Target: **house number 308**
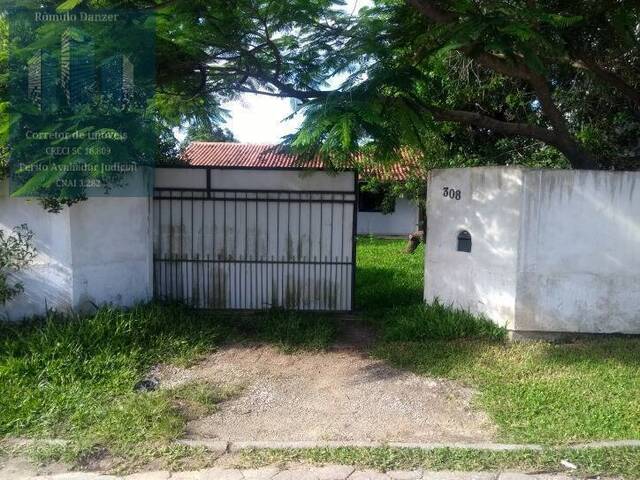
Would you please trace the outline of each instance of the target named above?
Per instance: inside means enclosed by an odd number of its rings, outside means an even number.
[[[443,187],[443,197],[444,197],[456,200],[460,200],[461,198],[461,191],[457,189],[455,189],[448,187]]]

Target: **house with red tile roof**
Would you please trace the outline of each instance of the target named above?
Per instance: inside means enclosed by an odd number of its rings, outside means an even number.
[[[269,170],[278,169],[307,169],[311,170],[324,169],[324,163],[320,157],[304,158],[279,145],[212,142],[191,142],[184,151],[183,158],[188,165],[195,167],[261,169]],[[397,198],[392,206],[391,211],[383,212],[382,203],[385,194],[365,191],[361,189],[359,193],[358,233],[385,236],[405,236],[413,232],[418,228],[419,216],[419,206],[413,201],[406,198]],[[361,183],[373,178],[387,182],[404,182],[416,167],[417,163],[411,155],[405,152],[401,154],[398,162],[383,166],[370,166],[361,161],[354,161],[354,168],[358,168]]]

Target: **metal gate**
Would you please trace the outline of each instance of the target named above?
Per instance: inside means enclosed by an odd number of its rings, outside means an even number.
[[[211,187],[211,177],[216,170],[206,169],[207,180],[205,188],[156,188],[154,196],[154,291],[156,298],[168,301],[179,301],[198,308],[225,309],[257,309],[278,308],[321,311],[352,311],[354,302],[355,274],[356,186],[352,191],[261,189],[228,189]]]

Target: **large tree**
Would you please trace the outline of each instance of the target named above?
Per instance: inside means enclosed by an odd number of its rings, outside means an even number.
[[[408,144],[427,152],[436,139],[462,150],[484,151],[488,162],[496,161],[490,151],[496,144],[509,145],[513,157],[526,150],[549,159],[549,147],[562,153],[573,168],[637,168],[640,163],[640,8],[637,1],[470,1],[466,0],[448,1],[408,0],[404,2],[382,0],[361,18],[353,42],[353,60],[363,66],[364,79],[329,95],[307,102],[307,121],[295,141],[298,146],[334,150],[356,148],[371,139],[382,152]]]
[[[556,0],[376,0],[375,6],[354,17],[338,7],[341,2],[326,0],[44,0],[36,8],[82,9],[87,8],[139,8],[157,12],[158,120],[167,133],[177,125],[207,125],[221,121],[220,103],[246,92],[293,98],[307,117],[300,132],[290,142],[301,150],[323,151],[329,158],[346,158],[354,150],[371,148],[381,160],[402,146],[422,152],[430,165],[459,165],[518,162],[590,168],[634,168],[638,167],[640,124],[640,7],[635,0],[585,0],[568,2]]]
[[[167,2],[158,9],[165,22],[160,23],[160,83],[178,79],[185,88],[188,81],[193,96],[206,92],[217,98],[249,92],[297,99],[307,119],[300,133],[291,142],[301,149],[321,150],[332,157],[373,144],[381,158],[403,145],[424,152],[431,161],[458,164],[540,160],[542,164],[564,164],[557,152],[574,168],[636,168],[639,162],[640,108],[640,7],[637,1],[477,0],[381,0],[358,18],[336,8],[336,3],[328,0],[300,0],[284,2],[272,0],[222,0],[201,2]],[[328,82],[340,74],[343,83]]]

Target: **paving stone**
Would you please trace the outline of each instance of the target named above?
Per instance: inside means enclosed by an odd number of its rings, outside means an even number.
[[[335,465],[326,465],[328,466],[314,468],[310,470],[315,476],[319,480],[343,480],[353,473],[355,469],[349,466]]]
[[[348,477],[348,480],[391,480],[389,476],[386,474],[371,470],[365,470],[363,471],[355,471],[352,475]]]
[[[141,472],[129,475],[123,478],[127,480],[168,480],[171,476],[170,472],[166,471],[151,471],[149,472]]]
[[[245,480],[271,480],[280,470],[274,467],[266,467],[266,468],[243,470],[242,473]]]
[[[565,475],[539,474],[529,474],[514,472],[504,472],[499,474],[498,480],[569,480],[572,478]]]
[[[296,468],[294,469],[281,471],[273,477],[273,480],[318,480],[311,468]]]
[[[240,470],[228,469],[214,468],[200,471],[200,476],[197,480],[243,480],[243,475]]]
[[[461,472],[440,471],[436,472],[423,472],[422,480],[497,480],[498,475],[497,473],[479,472]]]
[[[171,480],[200,480],[201,478],[201,471],[185,471],[183,472],[175,472],[171,474]]]
[[[111,479],[115,479],[115,477],[102,476],[96,473],[86,472],[70,472],[64,473],[44,476],[48,480],[95,480],[104,478],[104,480]]]
[[[411,471],[390,471],[386,473],[391,479],[396,480],[417,480],[422,479],[423,470],[415,470]]]
[[[176,444],[189,446],[192,447],[203,447],[211,452],[216,453],[220,455],[226,453],[229,446],[228,442],[224,441],[202,440],[195,440],[183,439],[175,442]]]

